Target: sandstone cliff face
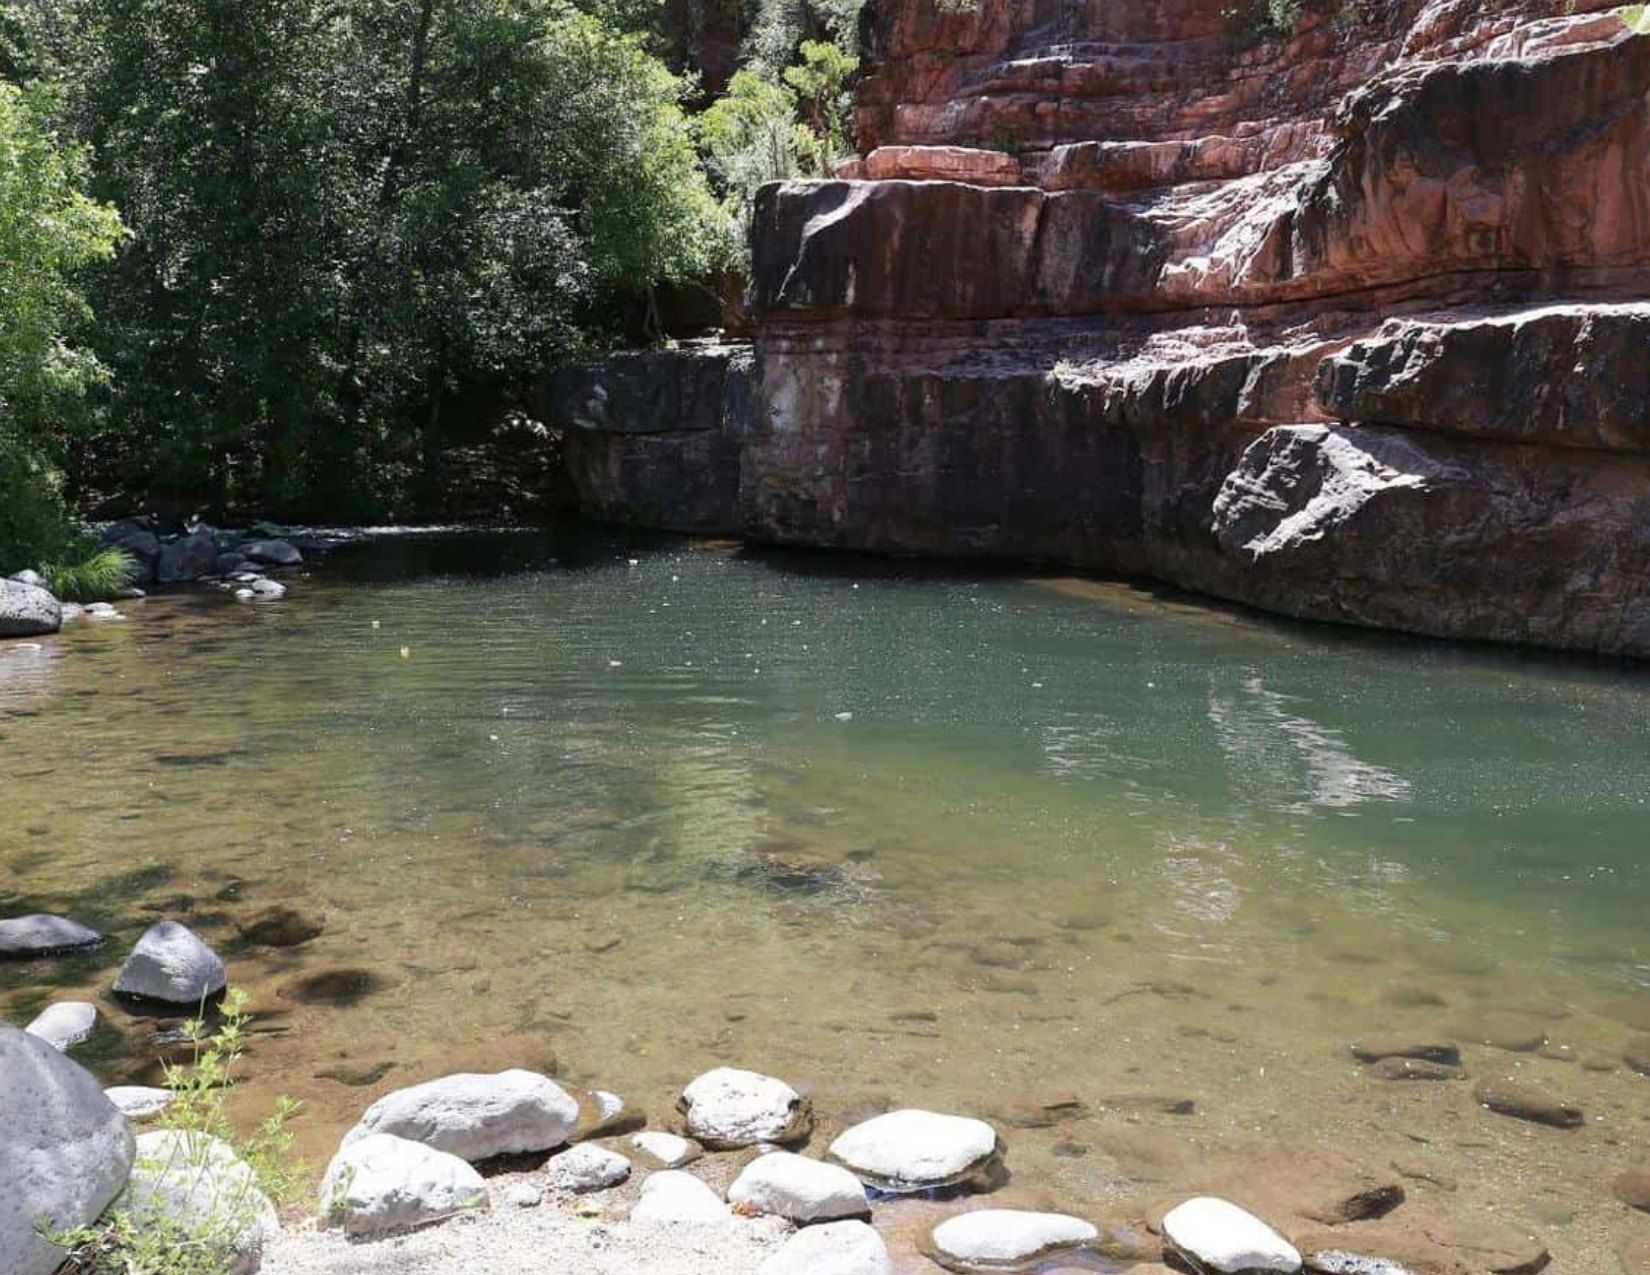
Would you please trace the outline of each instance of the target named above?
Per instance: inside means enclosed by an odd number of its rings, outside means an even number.
[[[1650,655],[1650,304],[1650,145],[1650,38],[1600,4],[1394,0],[1310,3],[1291,37],[1256,35],[1227,0],[988,0],[963,11],[922,0],[886,0],[856,118],[865,152],[837,180],[768,187],[756,212],[752,347],[732,357],[740,368],[719,412],[674,410],[616,361],[563,377],[557,397],[586,505],[604,516],[788,542],[897,551],[1014,556],[1152,576],[1291,614],[1463,636]],[[655,354],[646,381],[700,386],[708,355]],[[656,493],[684,487],[695,493],[683,513]]]

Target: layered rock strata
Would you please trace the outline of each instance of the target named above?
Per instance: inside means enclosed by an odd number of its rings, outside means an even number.
[[[1143,575],[1295,615],[1457,636],[1650,655],[1650,342],[1650,127],[1650,35],[1638,10],[1433,0],[1308,3],[1288,35],[1262,30],[1225,0],[982,1],[976,9],[894,0],[878,13],[856,119],[864,151],[836,180],[774,184],[757,201],[750,341],[625,356],[559,376],[553,397],[582,501],[598,517],[782,543],[1038,560]]]

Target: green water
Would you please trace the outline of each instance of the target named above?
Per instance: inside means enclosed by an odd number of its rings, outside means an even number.
[[[1556,1252],[1593,1260],[1625,1225],[1600,1181],[1629,1161],[1650,1109],[1620,1050],[1650,1019],[1646,795],[1650,795],[1650,675],[1633,668],[1283,624],[1116,586],[572,533],[354,543],[320,560],[284,603],[249,607],[212,594],[131,604],[128,619],[0,649],[0,912],[47,906],[102,924],[117,941],[89,959],[0,970],[0,1012],[21,1019],[54,993],[101,993],[125,947],[157,914],[182,917],[224,950],[262,1025],[245,1102],[296,1092],[301,1143],[318,1160],[376,1092],[461,1066],[554,1065],[565,1078],[626,1090],[659,1114],[693,1073],[723,1061],[772,1070],[813,1094],[827,1130],[891,1101],[994,1115],[1069,1093],[1118,1101],[1075,1127],[1009,1129],[1015,1180],[1080,1203],[1178,1187],[1189,1173],[1127,1146],[1119,1127],[1212,1146],[1330,1147],[1381,1167],[1420,1142],[1459,1179],[1446,1202],[1539,1226]],[[1473,1075],[1513,1069],[1586,1107],[1587,1129],[1552,1132],[1477,1111],[1467,1084],[1379,1084],[1349,1061],[1346,1043],[1376,1029],[1460,1040]],[[112,1079],[154,1075],[148,1028],[113,1005],[89,1056]],[[324,934],[294,949],[247,945],[234,924],[276,903],[322,918]],[[1195,1098],[1190,1118],[1128,1106],[1141,1094]],[[1530,1032],[1548,1039],[1545,1055],[1477,1043]]]

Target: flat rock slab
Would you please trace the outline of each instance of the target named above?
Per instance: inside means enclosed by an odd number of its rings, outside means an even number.
[[[1200,1196],[1171,1209],[1163,1218],[1163,1236],[1171,1251],[1197,1271],[1225,1275],[1293,1275],[1303,1269],[1302,1257],[1292,1244],[1262,1220],[1226,1200]]]
[[[589,1143],[581,1143],[552,1157],[546,1166],[546,1181],[551,1188],[578,1193],[607,1189],[625,1181],[632,1172],[631,1162],[620,1153]]]
[[[779,1216],[800,1224],[869,1217],[870,1207],[863,1185],[854,1174],[838,1166],[787,1152],[773,1152],[759,1157],[744,1168],[728,1190],[728,1201],[743,1210]]]
[[[956,1215],[936,1225],[930,1236],[930,1256],[947,1269],[962,1272],[989,1270],[1030,1270],[1042,1261],[1063,1253],[1073,1253],[1099,1239],[1099,1229],[1082,1219],[1062,1214],[1001,1209],[984,1209]]]
[[[58,1050],[63,1051],[87,1039],[96,1027],[97,1012],[94,1006],[85,1002],[55,1002],[47,1007],[24,1028],[26,1032],[44,1040]]]
[[[92,948],[104,942],[104,936],[97,931],[64,917],[48,914],[32,914],[0,920],[0,958],[33,958]]]
[[[862,1221],[843,1221],[805,1228],[786,1241],[760,1268],[760,1275],[892,1275],[893,1267],[886,1245],[874,1229]]]
[[[704,1224],[723,1224],[732,1222],[733,1216],[725,1204],[709,1186],[693,1175],[679,1170],[666,1170],[648,1177],[630,1214],[633,1219],[651,1222],[678,1222]]]
[[[828,1155],[872,1186],[889,1192],[912,1192],[954,1185],[970,1178],[997,1154],[998,1140],[994,1129],[983,1121],[911,1108],[884,1114],[850,1128],[831,1143]]]
[[[134,1139],[126,1122],[89,1073],[39,1038],[0,1023],[0,1180],[0,1247],[6,1275],[51,1275],[63,1263],[64,1253],[40,1237],[35,1226],[42,1217],[61,1230],[84,1225],[96,1219],[124,1187],[135,1155]]]
[[[117,977],[114,988],[118,994],[176,1005],[195,1006],[223,991],[227,984],[227,973],[222,959],[187,927],[176,921],[164,920],[150,927],[139,940]]]
[[[321,1186],[319,1215],[322,1225],[339,1227],[351,1235],[381,1234],[439,1222],[467,1211],[488,1207],[488,1193],[483,1179],[466,1160],[418,1142],[379,1132],[343,1146],[328,1167]]]
[[[813,1125],[810,1103],[784,1082],[755,1072],[719,1067],[696,1078],[682,1092],[679,1102],[688,1134],[711,1149],[736,1149],[763,1143],[785,1144],[805,1137]]]
[[[421,1143],[473,1162],[501,1155],[549,1150],[564,1143],[575,1127],[579,1113],[577,1101],[546,1075],[514,1068],[497,1074],[459,1073],[392,1092],[375,1102],[346,1137],[345,1144],[375,1133],[387,1133]]]
[[[1473,1088],[1473,1096],[1480,1105],[1491,1112],[1555,1128],[1570,1129],[1580,1127],[1586,1120],[1581,1109],[1532,1083],[1511,1079],[1484,1079]]]

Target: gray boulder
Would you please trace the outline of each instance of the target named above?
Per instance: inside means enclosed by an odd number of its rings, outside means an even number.
[[[997,1153],[997,1136],[993,1128],[980,1120],[911,1109],[884,1114],[850,1128],[831,1143],[827,1155],[873,1186],[892,1193],[918,1192],[959,1184],[985,1167]]]
[[[0,920],[0,957],[30,958],[86,949],[97,946],[104,941],[104,936],[95,930],[63,917],[49,914],[31,914]]]
[[[139,1228],[168,1235],[187,1234],[192,1241],[217,1254],[224,1266],[233,1273],[255,1271],[260,1263],[264,1245],[279,1232],[279,1220],[272,1203],[260,1188],[254,1170],[224,1141],[195,1131],[161,1130],[140,1135],[136,1140],[136,1157],[127,1187],[117,1203]]]
[[[40,1237],[35,1225],[43,1219],[55,1231],[85,1225],[96,1219],[125,1186],[134,1160],[134,1141],[126,1121],[88,1072],[40,1039],[0,1023],[0,1216],[0,1254],[4,1254],[6,1275],[51,1275],[63,1261],[63,1252]]]
[[[220,552],[215,533],[211,529],[202,528],[161,545],[156,576],[161,584],[192,582],[213,573]]]
[[[565,1143],[577,1124],[579,1103],[548,1076],[514,1068],[497,1074],[460,1073],[392,1092],[375,1102],[345,1139],[345,1146],[374,1133],[388,1133],[420,1142],[472,1162],[506,1154],[548,1150]]]
[[[378,1234],[436,1223],[466,1211],[487,1208],[489,1201],[484,1179],[465,1160],[417,1142],[387,1134],[373,1134],[342,1146],[328,1167],[320,1191],[320,1221],[323,1226],[337,1227],[352,1235]]]
[[[33,584],[7,579],[0,581],[0,638],[40,636],[57,632],[62,624],[62,609],[57,599],[45,589]]]
[[[53,1002],[29,1023],[23,1030],[62,1051],[87,1039],[96,1026],[97,1012],[93,1004],[77,1001]]]
[[[554,1188],[575,1193],[581,1193],[606,1189],[625,1181],[632,1171],[631,1162],[622,1154],[592,1143],[581,1143],[551,1158],[546,1167],[546,1181]]]
[[[806,1136],[813,1124],[810,1103],[783,1081],[751,1071],[721,1067],[700,1075],[685,1087],[677,1104],[684,1115],[687,1134],[711,1149],[736,1149],[763,1143],[789,1143]]]
[[[121,548],[133,562],[131,584],[145,586],[155,583],[162,545],[152,529],[137,520],[127,519],[110,524],[99,536],[100,546]]]
[[[222,959],[187,927],[175,921],[167,920],[157,923],[144,933],[117,977],[113,990],[120,994],[180,1005],[196,1005],[224,990],[228,975]]]
[[[291,567],[301,565],[303,558],[301,552],[289,542],[283,539],[259,539],[243,543],[238,550],[252,562],[270,566]]]

